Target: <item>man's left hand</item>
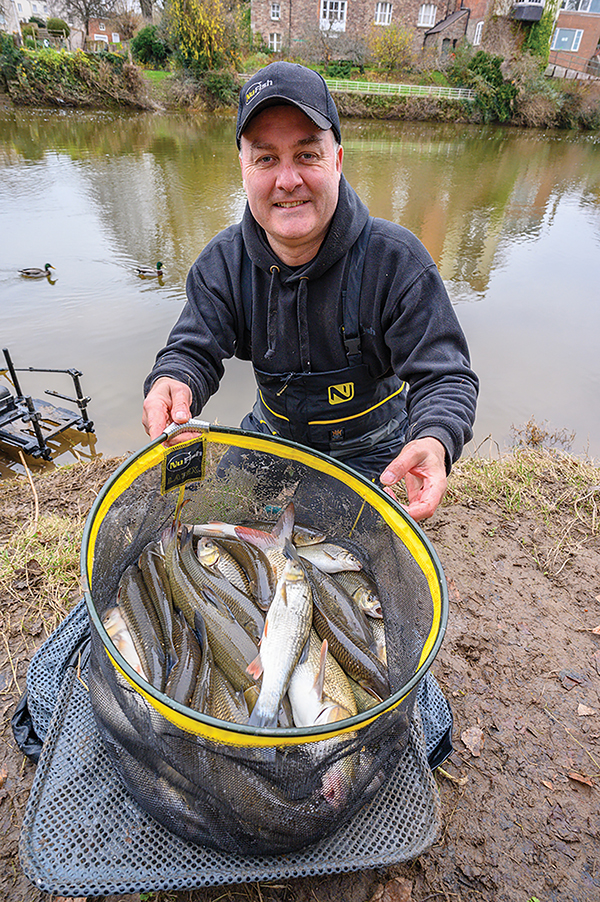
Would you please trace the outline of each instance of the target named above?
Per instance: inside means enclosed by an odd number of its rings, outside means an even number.
[[[432,516],[444,495],[447,485],[445,458],[445,449],[442,443],[433,437],[426,437],[409,442],[401,452],[387,467],[380,477],[387,493],[396,498],[390,487],[404,479],[409,502],[405,509],[416,522]]]

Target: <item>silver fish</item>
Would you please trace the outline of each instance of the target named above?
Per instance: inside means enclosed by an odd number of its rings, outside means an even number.
[[[103,624],[114,646],[136,673],[148,681],[148,677],[144,671],[140,658],[137,652],[130,632],[118,606],[115,606],[106,611],[102,618]]]
[[[249,721],[250,725],[270,728],[276,726],[279,708],[293,670],[297,663],[308,639],[312,616],[312,599],[311,590],[300,563],[290,555],[277,585],[276,593],[267,613],[264,630],[260,643],[260,653],[247,669],[257,680],[262,674],[262,684],[260,694]],[[291,554],[288,547],[286,554]]]
[[[354,554],[341,546],[327,542],[298,548],[298,553],[302,558],[307,560],[324,572],[331,574],[346,570],[357,571],[362,568],[362,564]]]

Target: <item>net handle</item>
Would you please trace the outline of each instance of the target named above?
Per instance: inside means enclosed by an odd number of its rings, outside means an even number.
[[[211,424],[208,422],[193,418],[182,424],[174,423],[169,424],[165,429],[163,435],[166,438],[171,438],[185,432],[195,431],[199,432],[208,431]]]

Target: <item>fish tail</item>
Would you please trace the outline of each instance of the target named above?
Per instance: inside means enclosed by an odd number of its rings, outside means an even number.
[[[269,711],[259,710],[258,703],[253,709],[248,722],[249,726],[272,729],[277,727],[278,723],[278,712],[273,713]]]

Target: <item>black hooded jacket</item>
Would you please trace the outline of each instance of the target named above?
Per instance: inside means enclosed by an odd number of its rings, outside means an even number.
[[[241,222],[224,230],[207,245],[190,269],[187,281],[187,302],[143,387],[146,394],[159,376],[169,376],[190,385],[193,396],[193,413],[196,417],[218,386],[224,372],[223,360],[234,355],[251,361],[258,370],[268,373],[312,373],[339,370],[348,365],[341,331],[342,321],[341,292],[347,255],[368,220],[368,210],[342,175],[338,204],[329,231],[316,257],[302,267],[288,268],[273,252],[264,233],[247,207]],[[446,447],[448,463],[456,461],[472,432],[479,381],[470,366],[468,346],[436,266],[425,248],[411,232],[386,220],[374,218],[364,268],[360,305],[361,344],[364,362],[375,379],[393,372],[409,385],[407,400],[408,422],[407,440],[432,435]],[[243,285],[252,283],[252,303],[244,304]]]

